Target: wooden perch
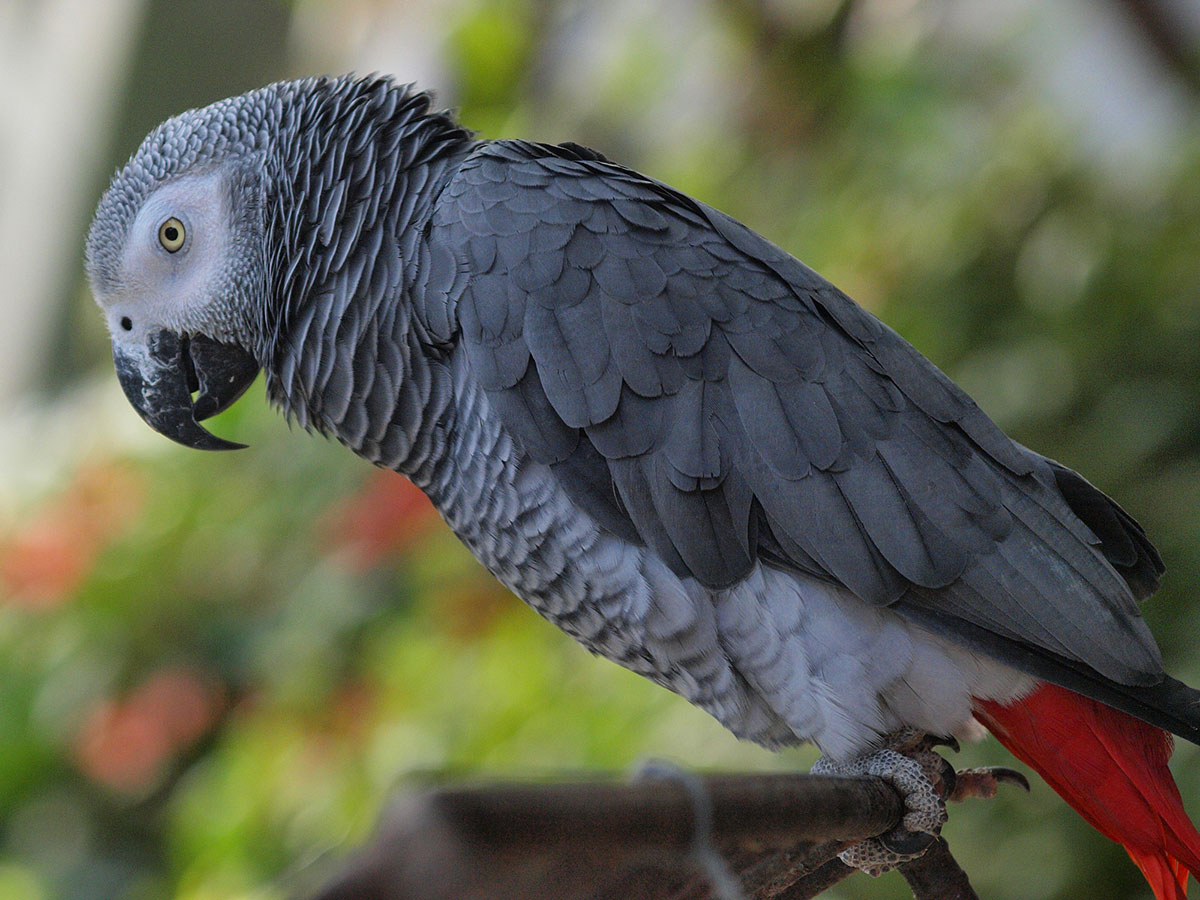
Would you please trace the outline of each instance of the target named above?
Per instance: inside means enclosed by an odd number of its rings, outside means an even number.
[[[731,872],[739,886],[725,893],[753,900],[807,900],[853,873],[835,857],[847,844],[888,831],[900,820],[903,802],[893,788],[882,780],[792,774],[696,776],[679,773],[677,777],[631,782],[591,782],[560,784],[513,784],[435,789],[400,799],[386,815],[372,843],[349,859],[335,878],[305,900],[657,900],[707,900],[723,896],[716,882]],[[919,900],[970,900],[975,896],[942,840],[924,858],[901,868]]]

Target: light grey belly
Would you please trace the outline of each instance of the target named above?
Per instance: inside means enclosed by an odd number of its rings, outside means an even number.
[[[667,687],[709,712],[737,735],[772,747],[813,740],[826,755],[842,759],[858,755],[884,734],[907,726],[944,735],[959,732],[971,722],[971,698],[1009,699],[1032,688],[1031,678],[909,624],[889,609],[868,605],[847,591],[809,577],[761,564],[740,584],[717,592],[674,574],[651,552],[605,531],[565,493],[548,467],[525,459],[491,413],[480,390],[458,397],[459,416],[448,451],[455,469],[420,483],[473,554],[509,589],[588,648]]]

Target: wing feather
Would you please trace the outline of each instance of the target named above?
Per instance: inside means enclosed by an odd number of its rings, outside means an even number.
[[[794,258],[724,214],[579,148],[495,141],[481,144],[446,187],[435,212],[433,242],[452,250],[467,277],[455,308],[469,364],[508,431],[532,459],[553,466],[562,486],[611,530],[651,547],[677,574],[718,589],[747,578],[759,559],[837,582],[869,602],[889,605],[978,644],[983,633],[1082,665],[1129,686],[1161,678],[1161,664],[1134,600],[1153,589],[1162,564],[1131,518],[1081,478],[1014,443],[951,381],[894,332]]]

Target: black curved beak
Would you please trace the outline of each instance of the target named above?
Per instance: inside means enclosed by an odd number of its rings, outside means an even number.
[[[184,338],[163,329],[150,335],[145,346],[133,349],[114,343],[114,361],[118,379],[127,398],[138,413],[154,430],[188,447],[209,450],[242,449],[245,445],[218,438],[201,426],[198,421],[221,412],[238,399],[255,379],[260,367],[253,356],[238,346],[217,342],[202,336]],[[191,394],[199,391],[194,401]]]

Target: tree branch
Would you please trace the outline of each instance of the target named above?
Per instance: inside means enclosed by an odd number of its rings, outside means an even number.
[[[705,868],[705,856],[715,856],[736,876],[745,897],[760,900],[807,900],[854,872],[835,857],[849,843],[890,830],[899,820],[904,806],[894,789],[882,780],[793,775],[686,776],[704,796],[706,810],[699,811],[684,779],[530,785],[519,784],[437,789],[400,799],[386,816],[372,844],[349,859],[338,874],[322,888],[305,896],[310,900],[632,900],[705,900],[713,896],[712,880]],[[938,860],[919,870],[916,878],[957,869],[941,841]],[[965,900],[974,894],[918,893],[920,900]],[[707,820],[707,828],[697,834],[697,822]]]
[[[965,873],[950,854],[948,845],[944,838],[939,838],[925,854],[918,858],[902,864],[898,868],[914,893],[916,900],[979,900]]]

